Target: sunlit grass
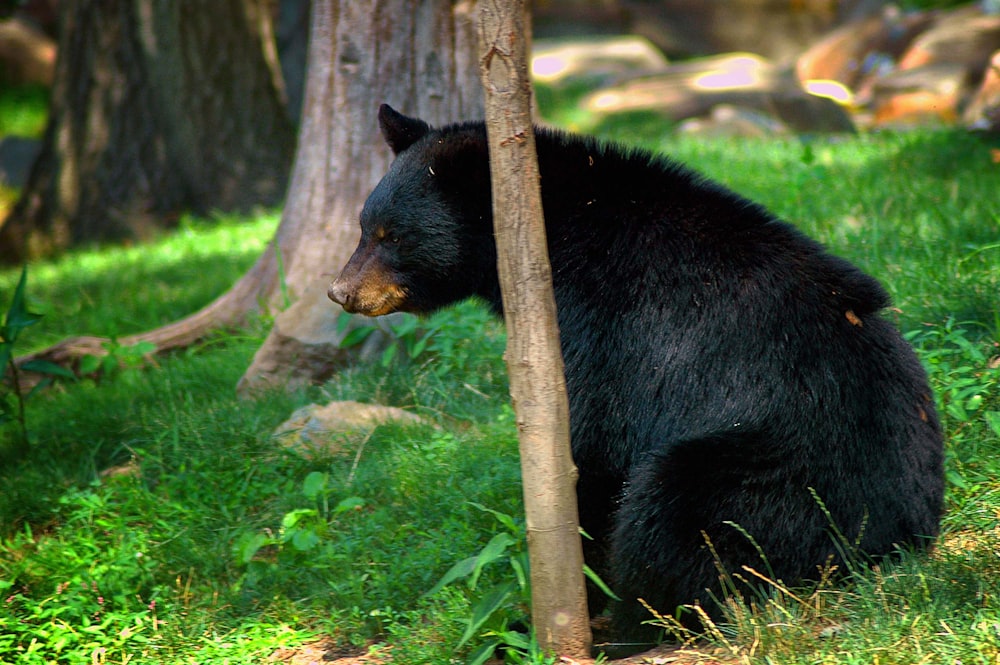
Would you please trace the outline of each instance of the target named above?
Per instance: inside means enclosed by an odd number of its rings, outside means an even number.
[[[29,304],[32,310],[45,316],[25,337],[25,352],[48,346],[70,335],[87,334],[115,337],[143,331],[168,323],[195,311],[226,291],[259,257],[273,234],[280,215],[275,212],[251,218],[223,217],[210,221],[185,219],[177,231],[152,244],[75,250],[59,259],[29,264]],[[0,294],[9,294],[19,275],[20,268],[0,269]]]

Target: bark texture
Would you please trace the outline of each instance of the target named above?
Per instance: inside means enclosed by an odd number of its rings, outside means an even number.
[[[59,46],[49,121],[41,152],[18,204],[0,231],[0,261],[19,262],[85,242],[142,238],[154,227],[172,223],[184,210],[204,214],[217,210],[248,210],[256,205],[275,205],[284,193],[295,138],[281,99],[281,87],[266,0],[133,0],[129,1],[71,0],[60,4]]]
[[[237,324],[258,307],[282,308],[282,284],[294,304],[282,313],[238,386],[243,391],[276,384],[322,381],[348,359],[337,347],[336,318],[342,311],[325,297],[329,276],[347,261],[359,239],[358,213],[368,193],[387,169],[392,155],[379,134],[376,115],[379,103],[386,102],[437,124],[483,116],[482,93],[478,76],[473,4],[448,0],[315,0],[311,8],[305,98],[294,164],[281,222],[272,242],[252,268],[229,291],[192,316],[157,329],[118,340],[125,346],[148,339],[161,350],[188,345],[214,329]],[[100,337],[74,338],[20,361],[40,356],[66,365],[82,354],[103,354]]]
[[[349,359],[337,346],[336,319],[342,311],[325,297],[329,278],[348,260],[359,239],[358,215],[367,196],[387,169],[392,155],[379,134],[376,113],[382,101],[438,124],[482,115],[482,95],[476,72],[475,29],[471,3],[442,0],[318,0],[313,3],[304,106],[295,165],[282,219],[275,240],[287,271],[284,279],[296,303],[277,317],[274,327],[238,386],[241,392],[276,384],[295,384],[325,380]]]
[[[542,649],[564,656],[589,659],[591,639],[576,495],[577,470],[571,456],[568,403],[542,209],[539,176],[531,116],[531,88],[527,65],[531,37],[529,15],[524,0],[484,0],[480,8],[481,70],[485,96],[498,267],[508,338],[506,357],[518,429],[531,571],[533,624]]]

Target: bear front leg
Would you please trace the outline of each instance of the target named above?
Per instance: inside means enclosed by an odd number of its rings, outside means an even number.
[[[585,563],[609,586],[612,572],[609,566],[609,555],[611,547],[612,518],[616,503],[622,491],[622,481],[606,474],[589,473],[581,469],[577,484],[577,492],[580,526],[583,532],[582,545]],[[587,584],[588,609],[592,619],[600,615],[606,608],[610,599],[605,593],[588,579]]]

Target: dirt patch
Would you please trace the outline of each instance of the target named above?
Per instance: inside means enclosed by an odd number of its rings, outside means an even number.
[[[331,641],[325,639],[291,648],[282,648],[277,650],[267,659],[268,663],[287,665],[384,665],[390,647],[373,646],[362,650],[357,648],[338,645]]]
[[[322,640],[291,648],[284,648],[276,650],[266,662],[284,665],[383,665],[390,661],[390,646],[372,646],[363,650],[340,646],[329,640]],[[739,661],[717,649],[702,650],[674,645],[662,645],[649,651],[623,658],[606,661],[615,665],[731,665]],[[589,665],[595,661],[579,661],[567,658],[557,661],[562,665]],[[502,665],[502,661],[492,659],[487,665]]]

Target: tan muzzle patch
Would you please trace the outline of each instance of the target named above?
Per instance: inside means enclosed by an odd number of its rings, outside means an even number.
[[[406,299],[406,292],[393,278],[391,274],[372,251],[362,251],[360,247],[351,258],[341,274],[328,288],[328,297],[342,306],[346,312],[362,314],[368,316],[378,316],[398,311],[403,307]]]

